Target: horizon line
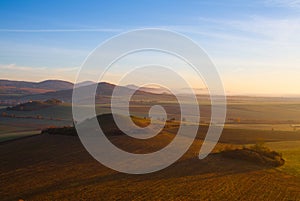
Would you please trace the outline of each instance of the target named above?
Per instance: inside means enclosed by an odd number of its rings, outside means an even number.
[[[300,98],[300,93],[298,94],[291,93],[287,94],[277,93],[246,93],[232,92],[228,92],[227,90],[226,95],[226,96],[235,97],[233,96],[250,97],[259,97],[282,98]],[[86,82],[93,82],[93,84],[105,83],[112,84],[117,86],[121,86],[125,87],[129,85],[135,85],[139,87],[138,84],[133,84],[123,85],[119,85],[115,83],[106,81],[94,82],[96,81],[86,80],[78,83],[74,83],[76,82],[66,80],[58,79],[52,78],[54,79],[46,79],[41,81],[37,81],[19,80],[13,80],[4,78],[0,78],[0,81],[10,81],[23,82],[27,82],[38,83],[46,81],[61,81],[68,82],[74,85]],[[209,92],[208,94],[204,93],[202,94],[196,93],[196,95],[209,95]],[[192,89],[196,89],[197,91],[197,87]]]

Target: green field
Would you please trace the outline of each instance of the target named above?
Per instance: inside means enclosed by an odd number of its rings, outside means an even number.
[[[25,131],[15,132],[4,134],[3,133],[0,137],[0,142],[4,142],[7,141],[21,138],[31,136],[37,135],[41,133],[40,130],[35,130],[37,131]]]
[[[290,174],[300,177],[300,141],[280,141],[282,142],[278,142],[266,143],[266,146],[270,147],[270,148],[278,151],[282,153],[285,160],[286,160],[286,164],[282,167],[279,168],[279,170],[281,170]]]
[[[245,129],[263,130],[283,131],[294,131],[294,128],[290,126],[292,125],[290,124],[283,124],[285,123],[279,124],[275,124],[277,123],[271,124],[272,123],[268,124],[264,123],[260,124],[250,124],[252,123],[245,124],[241,123],[235,124],[229,124],[229,123],[225,125],[225,128]]]

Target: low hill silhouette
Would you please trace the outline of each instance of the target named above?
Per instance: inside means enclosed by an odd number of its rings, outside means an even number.
[[[41,82],[36,83],[34,82],[12,81],[8,80],[0,80],[0,104],[9,105],[14,105],[19,102],[24,102],[32,100],[36,100],[43,101],[50,99],[57,99],[61,100],[65,102],[72,102],[72,96],[74,84],[69,82],[58,80],[48,80]],[[162,94],[154,93],[147,91],[133,89],[129,87],[124,86],[120,86],[105,82],[94,83],[94,82],[87,81],[75,85],[76,89],[85,92],[89,91],[92,89],[97,88],[96,93],[96,97],[110,97],[116,87],[120,90],[122,94],[126,94],[133,93],[136,95],[141,95],[145,97],[156,97],[160,96],[159,99],[164,99],[169,98],[170,94]],[[81,101],[85,101],[87,97],[83,96]]]
[[[45,108],[54,106],[58,105],[62,103],[63,102],[57,99],[49,99],[45,101],[30,101],[25,103],[19,104],[15,106],[11,107],[8,107],[7,110],[22,111],[28,111],[39,110]]]
[[[0,80],[0,87],[4,86],[8,86],[18,88],[30,88],[43,89],[54,90],[56,91],[65,89],[69,89],[73,87],[73,83],[67,81],[59,80],[47,80],[40,82],[34,82],[20,81],[4,80]]]
[[[113,115],[110,113],[106,113],[108,114],[102,114],[97,116],[97,120],[102,130],[105,134],[110,136],[125,135],[118,127],[115,122],[114,119]],[[44,129],[41,133],[43,134],[48,133],[46,134],[57,135],[62,135],[77,136],[77,134],[76,130],[74,126],[65,126],[63,127],[53,127]],[[148,119],[138,117],[134,116],[130,116],[131,120],[136,124],[141,127],[144,127],[149,124],[150,120]],[[94,126],[92,124],[94,118],[92,119],[88,119],[82,122],[80,126],[86,127],[86,129],[93,129]],[[129,121],[130,121],[130,119],[126,117],[121,115],[116,115],[119,117],[117,118],[122,118],[124,122]]]

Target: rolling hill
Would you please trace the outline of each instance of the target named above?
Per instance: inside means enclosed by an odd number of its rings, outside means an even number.
[[[33,94],[46,92],[51,91],[57,91],[62,90],[69,89],[73,88],[73,83],[65,81],[59,80],[47,80],[40,82],[34,82],[18,81],[4,80],[0,80],[0,88],[1,94],[9,94],[13,93],[18,94]]]
[[[26,102],[32,100],[41,100],[39,99],[23,99],[23,97],[32,96],[34,97],[34,95],[47,93],[54,92],[62,90],[69,90],[73,88],[73,83],[67,82],[68,81],[56,80],[47,80],[40,82],[34,82],[18,81],[4,80],[0,80],[0,105],[8,106],[13,105],[15,105],[21,102]],[[53,98],[54,97],[48,97],[50,98],[42,99],[41,101]]]
[[[72,97],[73,89],[68,89],[64,90],[54,91],[43,93],[38,94],[24,95],[17,99],[21,102],[32,100],[45,100],[54,98],[57,99],[61,100],[65,102],[70,102],[72,101]],[[96,84],[80,86],[78,89],[84,91],[82,92],[87,91],[97,85],[96,96],[111,96],[115,87],[118,87],[122,92],[127,93],[133,92],[136,90],[121,86],[116,86],[116,85],[104,82],[99,82],[101,83]],[[154,95],[150,93],[142,91],[143,90],[139,90],[134,93],[137,95]],[[87,97],[83,97],[83,99],[85,98]]]
[[[117,172],[102,165],[92,158],[86,151],[77,137],[73,136],[52,135],[44,134],[33,137],[1,144],[0,149],[0,159],[2,163],[0,167],[0,196],[3,201],[23,199],[24,200],[267,200],[300,200],[300,182],[299,178],[285,173],[277,169],[237,159],[231,159],[218,154],[218,150],[224,148],[225,144],[218,144],[213,154],[201,161],[196,156],[203,141],[197,139],[186,154],[178,161],[166,169],[146,175],[130,175]],[[131,152],[139,153],[142,147],[120,135],[110,137],[111,141],[119,147],[128,147]],[[153,151],[161,147],[174,136],[164,133],[156,139],[155,143],[142,143],[143,150]]]
[[[32,100],[44,101],[50,99],[57,99],[61,100],[65,102],[71,102],[74,84],[69,82],[58,80],[48,80],[41,82],[9,81],[11,80],[0,80],[0,105],[14,105],[18,103],[26,102]],[[93,87],[97,86],[96,96],[111,96],[114,89],[118,87],[122,92],[127,93],[135,92],[135,95],[156,96],[161,92],[156,90],[152,91],[147,88],[142,88],[138,90],[135,88],[123,86],[116,86],[116,85],[104,82],[97,83],[89,81],[78,83],[75,87],[83,91],[86,91]],[[170,96],[165,94],[162,96]]]

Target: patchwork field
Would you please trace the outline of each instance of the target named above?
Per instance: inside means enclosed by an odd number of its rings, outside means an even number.
[[[49,127],[56,127],[72,125],[71,105],[66,103],[57,106],[31,111],[9,111],[4,108],[0,110],[2,115],[4,111],[8,116],[0,116],[0,158],[2,162],[0,168],[0,194],[1,200],[130,200],[292,200],[300,200],[300,130],[292,128],[291,124],[296,124],[300,121],[299,103],[291,101],[288,103],[246,100],[238,101],[230,100],[226,124],[218,144],[211,155],[200,161],[197,156],[208,128],[207,119],[209,119],[209,104],[202,102],[202,121],[197,137],[187,153],[176,163],[161,171],[145,175],[129,175],[110,170],[93,159],[83,147],[78,137],[74,136],[39,134],[41,129]],[[109,137],[113,144],[130,152],[137,153],[158,151],[173,139],[178,129],[178,120],[176,103],[168,102],[166,106],[176,120],[168,123],[162,134],[149,141],[144,141],[140,144],[126,136],[120,135]],[[220,153],[224,150],[240,148],[244,146],[249,146],[260,143],[282,154],[285,161],[284,165],[276,168],[237,158],[226,158]],[[148,115],[148,105],[154,103],[136,102],[131,107],[132,113],[143,118]],[[106,113],[110,112],[109,104],[97,104],[97,113]],[[192,127],[196,124],[189,122],[189,116],[183,123]],[[136,122],[140,124],[144,122]]]

